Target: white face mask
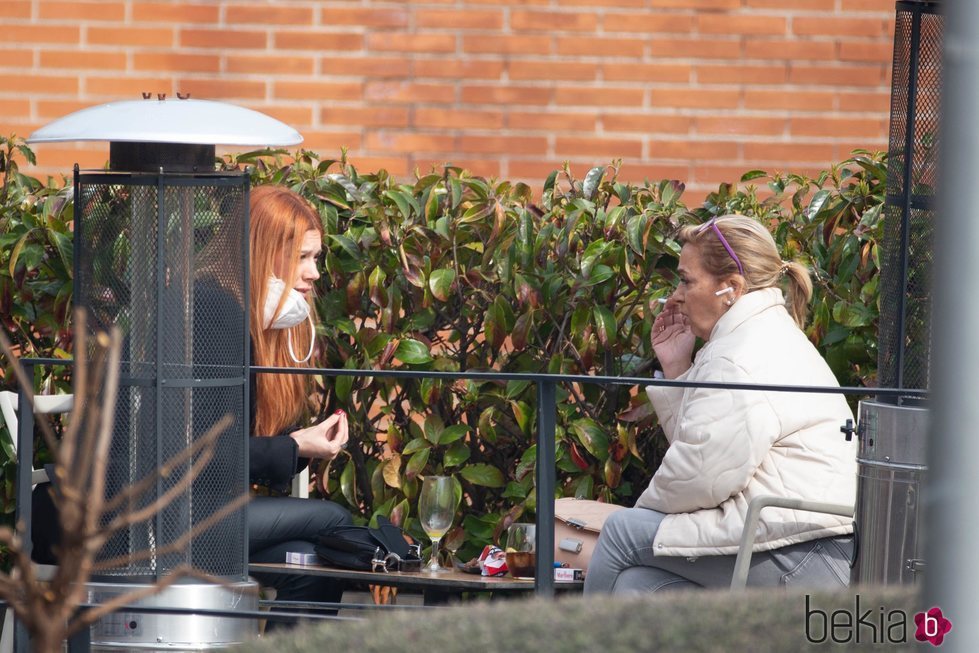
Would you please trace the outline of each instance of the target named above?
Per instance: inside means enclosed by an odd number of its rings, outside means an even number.
[[[311,334],[309,350],[305,357],[301,360],[295,355],[292,344],[291,331],[287,332],[287,341],[289,353],[293,360],[298,363],[303,363],[309,360],[313,351],[315,332],[309,305],[303,296],[294,289],[289,289],[282,308],[277,316],[275,312],[281,297],[286,287],[284,281],[275,277],[269,277],[267,296],[264,307],[264,328],[281,329],[290,329],[305,320],[309,321]]]

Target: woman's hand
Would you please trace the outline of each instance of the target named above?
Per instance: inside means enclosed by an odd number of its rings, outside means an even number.
[[[347,415],[342,411],[337,411],[336,413],[316,425],[295,431],[289,435],[297,442],[298,452],[301,457],[333,460],[346,445],[349,438]]]
[[[657,358],[662,366],[664,375],[668,379],[675,378],[687,370],[691,365],[693,348],[696,339],[684,315],[679,312],[675,303],[671,298],[654,321],[652,329],[652,345]]]

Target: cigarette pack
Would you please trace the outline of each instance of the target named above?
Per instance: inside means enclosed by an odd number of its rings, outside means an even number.
[[[577,568],[571,568],[563,567],[554,569],[554,578],[555,582],[571,582],[584,580],[584,570]]]
[[[318,555],[314,553],[286,552],[286,563],[290,564],[307,565],[318,565],[320,562]]]

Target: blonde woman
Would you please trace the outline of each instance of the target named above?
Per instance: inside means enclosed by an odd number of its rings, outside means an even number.
[[[661,464],[634,508],[616,512],[606,522],[590,565],[584,591],[616,594],[699,587],[728,587],[749,502],[757,495],[778,495],[852,506],[856,490],[856,442],[847,442],[838,429],[852,415],[842,395],[652,386],[646,389],[670,444]],[[652,343],[665,378],[695,381],[790,385],[838,386],[835,376],[802,331],[812,290],[807,268],[797,263],[782,261],[769,231],[754,218],[726,216],[680,230],[679,285],[653,324]],[[748,585],[838,588],[848,586],[852,536],[852,520],[836,516],[772,508],[762,513]],[[705,342],[694,358],[696,339]]]

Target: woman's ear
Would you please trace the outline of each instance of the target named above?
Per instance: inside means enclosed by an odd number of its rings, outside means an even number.
[[[732,287],[734,291],[733,295],[733,299],[739,298],[745,294],[747,290],[747,284],[745,278],[739,274],[737,275],[732,275],[725,280],[726,285]]]

